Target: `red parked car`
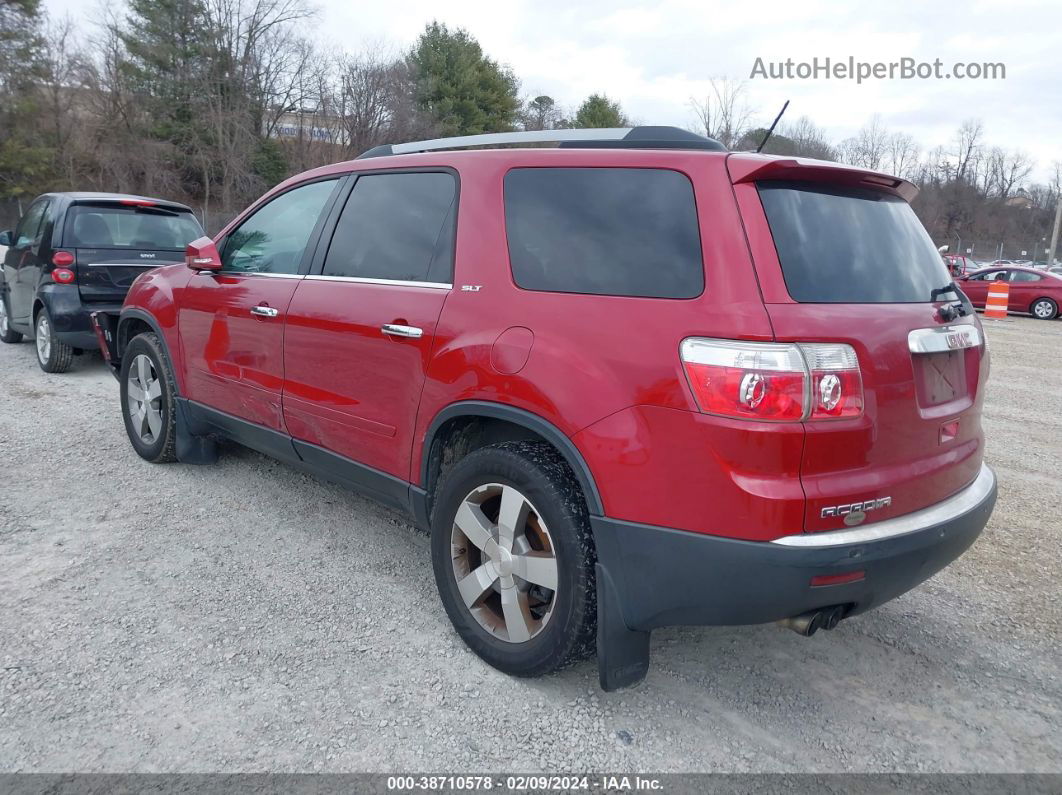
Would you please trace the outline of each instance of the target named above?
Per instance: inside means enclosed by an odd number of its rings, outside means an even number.
[[[1049,320],[1057,317],[1062,303],[1062,276],[1048,271],[1016,266],[1009,266],[1004,268],[995,267],[984,269],[965,275],[958,280],[959,285],[975,307],[984,308],[989,287],[994,282],[1008,282],[1009,290],[1008,312],[1027,313],[1038,319]]]
[[[430,536],[440,600],[459,634],[486,662],[513,675],[540,675],[596,651],[604,689],[637,683],[648,669],[650,630],[671,624],[724,625],[780,621],[808,636],[914,588],[965,551],[981,531],[995,503],[995,477],[983,463],[981,414],[988,360],[979,320],[955,289],[938,253],[908,204],[916,189],[902,179],[835,164],[727,151],[718,143],[671,127],[502,134],[378,147],[358,159],[298,175],[269,192],[216,236],[190,245],[186,265],[157,269],[137,279],[119,316],[97,315],[106,354],[120,379],[122,411],[132,447],[147,461],[213,462],[219,436],[361,490],[409,514]],[[497,148],[506,143],[557,140],[558,148]]]

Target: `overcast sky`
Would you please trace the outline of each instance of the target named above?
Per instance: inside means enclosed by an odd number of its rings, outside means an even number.
[[[312,29],[322,40],[356,50],[374,42],[405,49],[432,18],[470,30],[491,57],[514,68],[525,95],[551,94],[562,106],[573,106],[590,93],[603,92],[620,101],[629,116],[641,123],[692,126],[689,99],[709,92],[709,77],[747,79],[758,57],[770,61],[825,59],[889,62],[905,57],[928,62],[940,58],[947,72],[956,61],[1005,63],[1005,80],[870,80],[859,85],[853,80],[748,80],[747,93],[759,121],[766,127],[785,99],[792,100],[787,119],[807,115],[837,140],[851,135],[876,112],[890,128],[910,132],[924,148],[947,143],[963,118],[978,117],[984,121],[987,144],[1027,150],[1038,162],[1037,177],[1045,179],[1052,160],[1062,160],[1062,5],[1056,0],[976,0],[969,2],[888,2],[877,6],[816,0],[717,2],[694,0],[562,2],[558,0],[390,0],[386,2],[315,0],[320,13]],[[69,13],[89,26],[94,0],[44,0],[53,15]]]

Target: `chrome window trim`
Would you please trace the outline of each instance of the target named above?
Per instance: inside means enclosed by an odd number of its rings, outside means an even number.
[[[377,278],[324,275],[309,275],[304,278],[319,281],[333,281],[396,286],[419,287],[434,289],[452,289],[452,283],[445,283],[405,280],[396,280]]]
[[[235,271],[220,269],[222,270],[216,270],[203,269],[196,271],[201,274],[214,275],[241,276],[249,276],[273,278],[302,279],[306,277],[302,274],[269,273],[259,272]]]
[[[980,347],[983,341],[980,329],[972,323],[919,329],[909,331],[908,340],[910,352],[917,354],[925,354]]]
[[[168,265],[182,264],[183,260],[176,260],[174,261],[144,262],[126,263],[86,263],[81,266],[94,268],[105,267],[133,267],[152,268],[170,266]]]
[[[776,545],[797,548],[824,548],[873,542],[897,537],[920,531],[952,520],[974,509],[984,501],[995,487],[996,479],[991,469],[982,463],[980,472],[972,484],[953,496],[932,506],[892,519],[881,521],[865,527],[785,536],[768,542]]]

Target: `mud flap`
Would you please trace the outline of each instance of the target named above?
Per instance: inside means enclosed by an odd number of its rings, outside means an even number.
[[[174,402],[176,412],[175,425],[176,438],[175,451],[178,461],[185,464],[204,465],[216,463],[218,455],[216,442],[208,436],[196,435],[191,432],[187,415],[187,409],[183,400],[177,398]]]
[[[650,632],[632,630],[628,628],[623,618],[617,591],[609,573],[601,564],[596,563],[597,594],[597,652],[599,667],[599,680],[602,690],[609,692],[635,685],[644,679],[648,671],[650,658]]]

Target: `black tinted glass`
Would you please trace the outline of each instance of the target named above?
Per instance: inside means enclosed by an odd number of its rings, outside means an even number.
[[[190,212],[114,205],[76,205],[69,210],[66,225],[64,245],[83,248],[129,248],[155,250],[182,250],[191,242],[204,234],[200,224]]]
[[[285,192],[259,209],[226,238],[222,255],[223,270],[235,272],[294,274],[298,272],[305,247],[322,211],[336,184],[336,180],[325,180],[304,185]]]
[[[697,216],[692,185],[685,175],[671,170],[622,168],[521,168],[507,173],[504,187],[506,226],[513,277],[521,288],[543,291],[668,298],[692,298],[703,292],[704,276]]]
[[[909,205],[901,199],[877,191],[857,189],[838,189],[810,183],[782,182],[760,182],[758,186],[790,296],[798,302],[843,303],[913,303],[934,301],[934,293],[952,280],[933,243]]]
[[[323,268],[323,275],[410,281],[447,282],[451,281],[456,180],[450,173],[376,174],[359,177],[339,219]]]

